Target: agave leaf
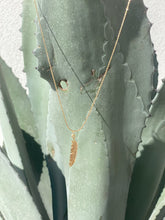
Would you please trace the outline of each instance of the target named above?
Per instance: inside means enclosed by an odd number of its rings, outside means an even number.
[[[165,143],[165,134],[164,136],[165,132],[165,120],[162,120],[158,126],[157,127],[155,131],[155,136],[160,140]]]
[[[105,38],[104,33],[104,26],[106,25],[106,21],[103,15],[103,8],[99,1],[97,0],[94,6],[90,3],[77,3],[81,13],[83,16],[82,18],[75,12],[72,13],[73,9],[72,5],[69,1],[64,5],[60,3],[55,3],[50,1],[51,7],[55,14],[49,13],[46,12],[50,10],[46,1],[41,1],[41,4],[38,4],[38,10],[40,13],[40,21],[42,28],[51,65],[55,74],[54,75],[58,87],[60,87],[60,82],[64,80],[68,84],[67,80],[73,81],[77,81],[79,87],[84,89],[91,103],[93,101],[91,96],[85,87],[85,83],[86,84],[102,74],[106,64],[105,65],[104,55],[105,57],[104,47],[109,48],[111,47],[110,40],[113,34],[111,29],[108,33],[109,39]],[[40,72],[42,77],[46,79],[52,87],[54,89],[53,81],[51,75],[44,46],[43,45],[43,40],[40,33],[40,29],[38,26],[38,31],[37,36],[39,47],[35,50],[35,54],[38,59],[38,69]],[[63,30],[58,22],[63,22]],[[78,28],[78,32],[70,31],[69,30],[75,29]],[[79,25],[84,23],[83,19],[85,19],[86,25]],[[71,44],[71,46],[68,46],[68,40]],[[95,15],[95,20],[93,20],[93,15]],[[86,12],[86,16],[84,17],[84,12]],[[70,10],[69,16],[69,18],[67,15]],[[53,22],[55,18],[57,22]],[[101,114],[98,109],[97,110],[101,116]],[[98,21],[96,26],[96,20]],[[65,11],[66,15],[64,16]]]
[[[37,220],[42,219],[38,211],[30,194],[27,188],[22,182],[19,178],[16,172],[14,171],[6,157],[0,151],[0,165],[1,169],[0,176],[0,205],[1,203],[0,212],[0,216],[4,219],[12,220],[15,219],[27,219]]]
[[[85,127],[85,129],[81,130],[76,138],[78,142],[78,149],[76,161],[72,168],[69,169],[69,160],[71,141],[71,133],[66,129],[62,115],[58,103],[57,97],[52,90],[50,100],[49,111],[48,124],[47,143],[48,149],[54,159],[62,171],[66,179],[68,206],[68,219],[79,219],[81,215],[81,219],[95,219],[103,213],[106,205],[107,199],[105,196],[108,192],[109,180],[109,174],[107,150],[104,133],[103,134],[101,119],[97,112],[94,110],[90,118]],[[67,113],[69,113],[69,121],[73,127],[78,127],[82,122],[83,118],[80,114],[84,116],[88,110],[89,104],[88,98],[84,94],[79,101],[78,89],[75,86],[73,89],[71,87],[71,93],[66,94],[63,100],[63,102],[67,108]],[[83,105],[79,111],[71,104],[74,100],[77,102],[83,102]],[[73,120],[70,120],[72,116]]]
[[[154,134],[159,136],[159,139],[162,139],[163,142],[164,138],[163,131],[164,126],[165,114],[165,84],[164,82],[162,86],[160,89],[152,102],[152,105],[150,109],[150,116],[147,120],[146,123],[146,127],[143,131],[142,136],[142,140],[144,145],[148,143],[152,140],[152,135]]]
[[[38,185],[38,189],[40,193],[42,199],[47,211],[50,218],[51,219],[53,219],[52,205],[52,201],[51,188],[49,176],[48,170],[45,164],[45,161],[44,161],[42,169],[42,172],[40,180]]]
[[[24,139],[25,139],[26,146],[29,157],[33,170],[38,188],[39,191],[44,204],[50,218],[51,219],[53,219],[52,208],[52,202],[51,189],[48,171],[47,167],[45,165],[43,154],[41,150],[41,146],[28,134],[26,132],[22,131]]]
[[[61,2],[49,0],[48,2],[43,0],[39,6],[40,10],[41,23],[45,38],[46,46],[47,46],[51,64],[55,72],[55,77],[58,84],[61,79],[67,79],[73,76],[73,80],[79,80],[83,83],[85,83],[91,79],[91,72],[93,68],[97,77],[99,73],[99,68],[103,65],[102,61],[103,49],[103,44],[105,43],[104,30],[104,26],[106,21],[104,16],[103,7],[99,0],[95,1],[95,4],[89,1],[85,2],[76,2],[76,10],[74,10],[74,3],[69,1]],[[42,38],[39,29],[38,38],[38,42],[40,46],[35,53],[39,60],[39,64],[38,68],[41,73],[42,77],[47,79],[52,86],[52,80],[50,77],[50,72],[48,63],[42,41]]]
[[[42,147],[43,152],[45,151],[46,129],[47,114],[48,108],[48,103],[49,87],[48,83],[40,78],[40,77],[36,69],[37,65],[37,60],[32,53],[33,49],[37,47],[38,47],[37,42],[35,36],[36,29],[35,20],[36,14],[34,6],[33,1],[24,0],[23,5],[23,13],[22,34],[22,38],[23,40],[22,47],[24,58],[24,67],[25,65],[24,71],[26,72],[27,76],[27,86],[29,90],[29,97],[31,104],[34,117],[37,129],[38,129],[39,141]]]
[[[109,196],[109,202],[107,206],[107,210],[105,214],[103,219],[107,219],[109,215],[113,219],[124,219],[125,212],[126,206],[127,194],[129,189],[129,185],[133,167],[135,160],[135,156],[141,136],[141,132],[143,127],[146,116],[143,103],[141,99],[138,95],[137,88],[135,83],[131,76],[130,70],[127,64],[123,64],[123,57],[119,52],[114,59],[114,61],[106,80],[98,101],[99,108],[103,116],[106,120],[109,125],[109,130],[104,123],[104,130],[109,150],[110,181]],[[115,206],[120,206],[120,213],[116,210]]]
[[[17,118],[9,95],[6,84],[4,78],[2,74],[0,74],[0,82],[3,82],[0,84],[1,94],[1,102],[4,103],[1,107],[6,108],[6,112],[2,110],[2,113],[7,112],[8,120],[4,121],[2,120],[5,124],[5,122],[10,123],[10,128],[9,132],[12,132],[12,139],[14,136],[15,144],[14,146],[17,148],[13,149],[20,154],[16,153],[16,159],[21,158],[21,160],[24,170],[25,176],[27,180],[27,184],[29,188],[37,207],[44,218],[49,219],[49,218],[46,211],[41,199],[40,195],[38,191],[36,181],[35,183],[35,178],[30,162],[26,148],[23,136],[20,128],[18,124]],[[6,144],[5,142],[5,145],[6,149],[11,149]],[[6,125],[4,124],[3,130],[4,129]],[[10,144],[10,142],[7,143]],[[0,71],[1,73],[1,68]],[[9,129],[9,124],[8,127]],[[6,137],[7,139],[7,134]]]
[[[102,216],[110,216],[114,219],[123,219],[125,211],[125,204],[133,165],[138,144],[140,140],[141,132],[146,115],[142,108],[144,108],[142,100],[138,95],[138,91],[135,83],[132,79],[131,72],[127,64],[123,65],[123,57],[119,52],[113,60],[112,66],[110,72],[111,76],[107,76],[104,86],[99,96],[97,105],[94,109],[83,130],[80,131],[77,137],[78,145],[78,152],[76,162],[69,171],[69,156],[71,141],[70,133],[66,127],[55,91],[50,91],[48,120],[47,127],[47,142],[48,152],[55,152],[52,156],[56,160],[66,179],[68,199],[68,216],[72,219],[78,219],[80,215],[85,219],[95,219]],[[71,128],[75,129],[80,127],[88,112],[91,102],[88,95],[93,98],[100,82],[95,78],[91,80],[89,65],[91,65],[91,60],[95,58],[93,51],[97,50],[97,57],[100,57],[101,63],[96,59],[97,63],[95,68],[98,75],[101,68],[104,67],[107,53],[107,48],[113,46],[109,42],[113,34],[111,27],[107,24],[103,14],[103,6],[97,2],[93,5],[92,3],[77,3],[81,8],[85,16],[78,16],[73,10],[72,3],[69,1],[64,4],[56,2],[51,8],[42,0],[41,9],[41,21],[51,61],[57,82],[61,80],[67,80],[68,86],[66,91],[58,89],[63,105],[67,120]],[[43,73],[48,67],[48,74],[49,72],[48,64],[44,54],[43,46],[35,51],[39,61],[39,69],[43,77],[49,79]],[[85,89],[75,77],[71,68],[68,63],[68,60],[76,70],[79,68],[78,75],[83,83],[88,82]],[[79,33],[81,42],[83,36],[86,41],[80,47],[76,40]],[[89,24],[93,28],[100,30],[98,37],[96,32],[94,38],[93,33],[89,28]],[[96,28],[93,18],[101,16]],[[93,8],[97,8],[95,16],[91,16]],[[120,205],[120,212],[116,211],[116,205]],[[42,44],[41,37],[38,33],[38,41]],[[57,39],[62,49],[61,51],[57,45]],[[95,200],[95,205],[94,210],[91,206]],[[95,48],[90,48],[92,41]],[[105,36],[103,31],[105,26],[106,31]],[[88,20],[85,25],[86,18],[83,17],[87,16]],[[74,26],[79,29],[76,33]],[[109,196],[109,201],[105,212],[107,202]],[[88,187],[85,186],[88,178]],[[105,194],[109,195],[103,200]],[[54,33],[56,41],[52,36]],[[62,52],[65,52],[67,59]],[[109,185],[109,175],[110,177],[110,188]],[[89,58],[89,54],[94,56]],[[76,202],[81,199],[80,203]],[[98,112],[98,108],[102,116]],[[136,124],[136,128],[132,127]],[[80,7],[77,7],[78,12]],[[59,24],[62,24],[63,29]],[[81,67],[84,63],[84,68]],[[84,71],[86,69],[86,76]]]
[[[33,50],[39,46],[36,41],[34,34],[36,31],[36,25],[34,22],[36,15],[35,9],[34,5],[32,1],[24,1],[23,6],[24,10],[23,11],[23,23],[22,27],[23,41],[23,47],[22,47],[24,54],[25,71],[27,74],[27,83],[29,90],[29,95],[32,106],[32,110],[34,114],[35,119],[38,130],[40,141],[42,148],[43,153],[46,154],[47,152],[46,138],[47,122],[49,95],[50,86],[48,84],[45,80],[41,79],[39,74],[35,69],[37,65],[37,60],[32,53],[32,49]],[[47,208],[50,219],[52,215],[52,206],[49,204],[52,199],[48,182],[50,183],[49,176],[44,172],[41,177],[39,185],[39,190],[41,194],[44,203]]]
[[[2,59],[0,59],[0,63],[1,69],[0,74],[4,75],[3,76],[4,82],[1,81],[1,83],[5,83],[15,111],[19,125],[20,125],[20,127],[32,136],[36,138],[37,138],[37,131],[35,126],[34,121],[33,115],[31,111],[31,107],[28,96],[27,95],[25,91],[22,87],[18,80],[14,75],[12,72],[11,68],[8,67]]]
[[[45,161],[43,164],[44,159],[43,154],[41,150],[41,146],[28,134],[26,132],[22,131],[25,141],[27,150],[31,164],[35,177],[36,182],[38,186],[38,189],[40,193],[42,199],[47,211],[50,218],[51,219],[53,219],[52,214],[52,204],[51,189],[49,177],[47,168],[45,166]]]
[[[123,59],[120,53],[114,60],[113,65],[98,99],[97,106],[108,124],[108,128],[96,110],[93,111],[84,129],[80,131],[77,137],[78,145],[78,153],[75,163],[69,172],[69,157],[71,141],[71,134],[66,128],[56,94],[51,90],[50,99],[48,121],[47,140],[48,152],[52,154],[57,163],[62,170],[66,178],[68,198],[68,213],[71,219],[75,219],[81,216],[86,219],[94,219],[98,216],[103,216],[107,201],[102,201],[102,197],[104,193],[110,191],[108,198],[111,198],[108,204],[106,214],[115,219],[122,219],[125,211],[125,202],[127,198],[127,193],[133,165],[135,159],[133,155],[136,153],[141,134],[142,126],[143,128],[146,114],[143,110],[143,104],[141,98],[137,96],[137,89],[135,83],[131,78],[131,74],[127,65],[122,64]],[[75,87],[71,88],[67,91],[59,91],[62,98],[62,102],[70,124],[74,127],[80,127],[82,121],[89,109],[90,103],[86,94]],[[87,88],[91,96],[94,89],[98,87],[99,82],[95,80]],[[90,205],[96,196],[98,201],[95,208],[98,212],[92,212]],[[120,203],[120,213],[113,207]],[[86,188],[86,178],[88,178],[88,185]],[[82,212],[82,204],[86,211]],[[89,204],[86,202],[88,194]],[[110,176],[110,189],[109,186],[109,174]],[[103,186],[99,188],[100,194],[98,194],[98,187]],[[108,169],[108,162],[111,169]],[[136,123],[136,128],[132,128]],[[80,203],[76,202],[80,199]],[[92,198],[89,198],[90,194]],[[109,215],[109,209],[111,214]],[[100,176],[98,180],[98,175]]]
[[[17,148],[16,140],[15,139],[10,123],[7,113],[4,103],[1,91],[0,93],[0,122],[2,130],[2,134],[3,136],[5,148],[7,154],[10,159],[10,160],[13,164],[21,169],[23,169],[23,167],[19,152]]]
[[[127,213],[127,219],[143,219],[143,215],[148,219],[156,202],[165,183],[165,178],[163,177],[164,173],[165,165],[164,159],[165,153],[165,141],[164,137],[165,127],[165,117],[164,119],[165,111],[165,87],[163,83],[162,87],[157,94],[152,102],[152,105],[150,109],[150,117],[146,121],[146,126],[143,130],[142,137],[142,143],[144,151],[145,152],[141,152],[141,158],[137,160],[137,162],[135,165],[132,181],[130,191],[128,202]],[[141,213],[135,216],[134,212],[136,208],[136,213]],[[138,212],[137,208],[139,208],[139,212]],[[136,201],[134,199],[136,196]],[[138,204],[135,203],[138,201]],[[147,181],[147,185],[145,181]]]
[[[50,180],[51,180],[52,196],[53,204],[52,202],[53,211],[53,215],[54,219],[60,219],[67,220],[67,203],[66,192],[66,188],[65,179],[61,171],[58,167],[56,163],[51,157],[49,154],[47,157],[46,155],[46,161],[49,172]]]
[[[162,220],[163,217],[165,217],[165,211],[164,213],[165,207],[165,188],[164,188],[156,205],[153,211],[153,212],[150,217],[149,220]]]
[[[152,82],[152,74],[154,70],[153,67],[153,48],[150,37],[149,32],[151,25],[146,17],[146,9],[143,3],[143,0],[138,0],[134,1],[131,1],[130,7],[122,33],[119,43],[120,43],[120,49],[124,56],[125,62],[127,62],[131,71],[133,80],[134,79],[138,89],[138,93],[141,97],[143,101],[144,105],[146,111],[148,111],[150,104],[151,100]],[[114,31],[114,34],[116,37],[120,26],[126,5],[128,1],[126,0],[111,0],[113,1],[106,0],[102,0],[103,4],[104,4],[105,14],[109,21]]]
[[[44,156],[42,152],[41,147],[34,139],[33,137],[28,134],[24,131],[22,129],[22,133],[25,141],[27,151],[30,161],[35,177],[36,182],[37,184],[39,183],[42,171]]]
[[[69,209],[68,218],[73,219],[78,219],[80,216],[85,219],[95,219],[104,212],[107,200],[100,200],[106,193],[108,189],[109,169],[108,171],[107,160],[108,160],[106,147],[104,143],[104,135],[101,133],[97,139],[96,133],[99,133],[102,126],[100,119],[98,122],[94,128],[90,127],[93,125],[88,124],[89,130],[90,130],[91,140],[88,140],[85,144],[83,139],[86,134],[86,131],[79,139],[80,146],[79,155],[82,155],[79,160],[77,159],[78,168],[69,174],[69,155],[71,139],[70,133],[65,128],[64,120],[63,120],[55,92],[51,91],[50,96],[47,132],[47,142],[48,152],[51,152],[52,148],[55,152],[55,159],[65,175],[68,189],[67,194],[68,192]],[[92,17],[91,12],[87,6],[92,3],[85,4],[84,2],[77,3],[82,7],[80,13],[87,20],[91,20],[92,24],[88,23],[87,31],[83,33],[83,28],[80,14],[75,14],[78,18],[72,17],[68,18],[67,16],[60,16],[60,14],[64,15],[64,10],[68,13],[73,12],[74,13],[71,2],[67,1],[65,4],[56,2],[56,3],[50,1],[52,13],[46,13],[44,12],[51,9],[48,7],[48,3],[43,1],[41,5],[42,13],[45,13],[47,20],[51,27],[54,26],[53,33],[57,33],[57,39],[65,52],[66,56],[70,55],[69,61],[83,83],[85,83],[91,79],[91,71],[94,67],[97,75],[102,64],[101,57],[103,53],[104,33],[104,26],[105,20],[102,13],[96,13],[101,19],[101,25],[97,31],[97,35],[101,40],[101,44],[94,36],[95,32],[90,30],[90,28],[94,22],[91,18]],[[74,127],[79,127],[84,119],[89,108],[91,101],[87,95],[82,92],[82,98],[80,93],[82,84],[76,78],[74,74],[60,50],[51,33],[49,27],[45,28],[46,24],[44,26],[45,19],[41,19],[45,37],[52,64],[54,64],[54,55],[56,56],[55,61],[58,65],[54,67],[56,72],[55,76],[58,82],[62,79],[67,79],[70,88],[70,92],[65,94],[61,91],[62,96],[65,109],[67,104],[67,112],[69,120]],[[38,68],[43,73],[41,69],[48,70],[46,73],[50,75],[47,60],[43,55],[41,62],[39,60],[39,65],[44,65]],[[74,103],[85,103],[85,105],[81,111],[81,116]],[[86,149],[89,149],[91,163],[89,164],[85,157]],[[45,54],[42,47],[35,52],[39,59],[41,59],[40,54]],[[98,113],[94,111],[92,122],[99,119]],[[62,23],[67,29],[57,25],[59,21],[56,19],[63,19]],[[95,207],[91,211],[91,206],[94,201],[98,201]],[[96,49],[96,52],[87,50],[89,46]],[[69,28],[73,30],[78,27],[77,32],[68,32]],[[38,33],[39,44],[42,45],[41,37]],[[89,179],[89,188],[85,187],[88,177]],[[97,0],[95,8],[102,5]],[[74,46],[68,47],[68,39]],[[78,26],[75,19],[79,19],[80,24]],[[84,186],[80,189],[74,187],[80,185]],[[77,199],[82,198],[82,202],[77,203]],[[89,148],[94,141],[97,143]],[[75,39],[71,39],[73,34],[75,34]],[[94,154],[98,159],[99,160],[94,160]],[[98,175],[100,175],[99,181],[97,184]],[[52,51],[51,47],[54,47],[54,54]],[[81,203],[84,207],[82,212]],[[102,31],[102,35],[100,35],[100,28]],[[79,170],[85,170],[81,172],[81,177]],[[54,19],[57,20],[56,24],[54,23]],[[88,46],[85,42],[85,38],[88,43]],[[86,201],[89,195],[88,204]],[[60,9],[55,6],[60,5]],[[76,43],[78,39],[81,43]],[[96,170],[91,169],[96,166]],[[97,185],[93,186],[94,181]],[[61,31],[66,32],[64,35]],[[95,61],[91,61],[96,57]],[[83,36],[79,37],[80,36],[82,32]],[[61,35],[66,38],[61,38]],[[79,180],[77,177],[79,174]],[[93,154],[92,152],[97,151]]]
[[[134,168],[134,170],[131,182],[128,200],[127,211],[126,216],[126,220],[129,219],[139,220],[140,219],[148,219],[151,214],[154,207],[161,193],[165,183],[165,177],[164,173],[165,169],[165,143],[161,142],[161,141],[154,138],[152,143],[149,144],[144,146],[144,150],[140,158],[138,158]]]
[[[158,215],[157,215],[155,220],[162,220],[163,219],[164,220],[165,218],[165,204],[161,209]]]

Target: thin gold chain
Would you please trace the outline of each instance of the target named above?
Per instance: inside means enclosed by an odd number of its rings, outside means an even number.
[[[120,26],[116,40],[110,57],[104,74],[99,87],[97,91],[96,95],[93,101],[86,117],[80,128],[73,130],[75,129],[70,128],[69,124],[68,124],[61,100],[58,90],[56,81],[55,80],[55,79],[52,68],[46,45],[44,36],[40,20],[40,18],[37,6],[36,0],[34,0],[34,3],[38,20],[39,25],[43,42],[45,51],[49,65],[52,78],[57,94],[60,106],[64,119],[66,126],[72,133],[79,132],[85,125],[90,115],[98,97],[101,89],[103,85],[104,81],[110,67],[111,62],[117,46],[125,21],[129,8],[131,1],[132,0],[128,0],[128,1],[123,18]]]

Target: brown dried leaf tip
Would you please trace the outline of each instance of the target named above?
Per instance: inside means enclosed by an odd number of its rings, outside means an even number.
[[[72,133],[72,143],[71,147],[70,158],[69,165],[70,167],[73,166],[74,163],[76,158],[78,146],[77,141],[75,139],[75,135],[76,134]]]

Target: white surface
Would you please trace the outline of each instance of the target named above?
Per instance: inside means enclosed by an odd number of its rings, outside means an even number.
[[[144,2],[147,8],[148,8],[147,15],[149,19],[152,24],[151,31],[150,30],[152,42],[154,43],[154,47],[156,51],[158,63],[159,79],[159,85],[160,87],[162,77],[163,78],[165,78],[165,0],[144,0]]]
[[[22,12],[22,3],[21,5],[22,0],[0,0],[0,55],[10,67],[12,67],[13,72],[20,78],[21,83],[25,86],[25,73],[22,72],[23,68],[23,57],[22,52],[18,49],[21,47],[22,43],[21,34],[19,30],[21,27],[21,19],[20,15]]]

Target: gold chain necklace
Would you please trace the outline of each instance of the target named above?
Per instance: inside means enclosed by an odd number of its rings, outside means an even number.
[[[85,125],[90,115],[98,97],[104,81],[110,67],[111,62],[117,46],[125,21],[129,8],[131,1],[132,0],[128,0],[128,1],[124,14],[120,27],[118,33],[115,43],[106,68],[105,72],[103,76],[99,87],[96,93],[96,95],[92,103],[87,115],[80,128],[73,130],[75,129],[70,128],[70,127],[67,121],[66,116],[64,112],[64,108],[63,108],[60,96],[58,91],[57,84],[55,80],[55,79],[52,68],[46,45],[44,36],[40,20],[40,18],[37,6],[36,0],[34,0],[34,3],[38,20],[39,25],[43,43],[47,59],[49,65],[52,78],[57,94],[60,106],[63,116],[66,126],[71,132],[72,141],[71,148],[69,165],[70,167],[74,164],[76,157],[78,146],[75,136],[75,133],[80,131]]]

